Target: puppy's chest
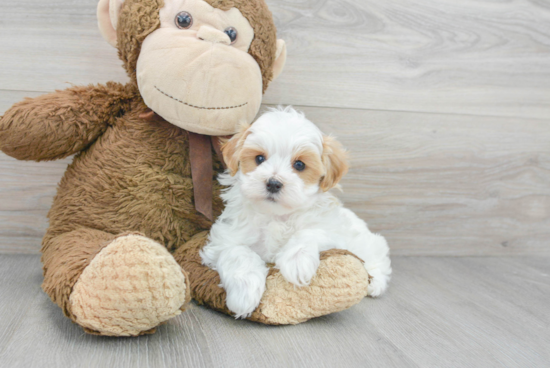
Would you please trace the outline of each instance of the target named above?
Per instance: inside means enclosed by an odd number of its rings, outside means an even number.
[[[259,225],[258,228],[258,237],[256,242],[251,245],[251,249],[258,253],[265,262],[274,262],[274,257],[289,240],[291,236],[295,233],[296,229],[288,223],[281,221],[273,220]]]

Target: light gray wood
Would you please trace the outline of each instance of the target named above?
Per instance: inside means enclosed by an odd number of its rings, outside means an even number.
[[[519,1],[491,0],[419,0],[415,1],[339,0],[268,0],[269,5],[275,17],[280,37],[288,42],[288,61],[284,73],[270,88],[265,97],[265,103],[392,110],[548,118],[550,112],[550,7],[546,1],[526,0]],[[4,1],[0,6],[0,88],[10,90],[48,91],[67,87],[69,83],[80,84],[127,80],[114,50],[102,40],[96,26],[95,13],[96,0],[57,0],[53,1],[25,0],[21,1]]]
[[[489,258],[413,257],[393,257],[394,275],[388,294],[378,299],[367,298],[347,311],[313,320],[296,326],[273,327],[233,319],[196,305],[158,329],[158,334],[136,338],[105,338],[87,335],[63,316],[60,310],[42,292],[37,292],[40,279],[38,255],[0,255],[0,328],[0,367],[196,367],[435,367],[548,367],[550,339],[548,305],[550,301],[550,257]]]
[[[550,254],[550,129],[547,121],[450,115],[403,113],[324,108],[304,108],[307,117],[318,124],[325,132],[337,135],[349,150],[352,158],[350,172],[342,181],[344,192],[340,196],[347,205],[370,224],[371,229],[381,233],[388,238],[392,253],[402,255],[477,255]]]
[[[546,1],[465,0],[397,0],[389,1],[367,0],[327,0],[283,1],[273,0],[269,3],[276,17],[280,36],[289,42],[289,54],[288,63],[280,79],[268,91],[263,102],[316,106],[347,107],[386,110],[548,118],[550,113],[550,5]]]
[[[9,255],[11,256],[0,255],[0,357],[6,346],[6,344],[12,337],[23,323],[29,310],[34,307],[32,301],[38,297],[42,296],[42,291],[40,287],[42,280],[41,272],[40,257],[36,256],[20,255]],[[4,362],[0,359],[0,367],[4,367]]]
[[[545,120],[374,111],[347,109],[301,107],[309,118],[327,133],[335,134],[351,152],[352,168],[343,181],[344,192],[337,195],[375,230],[388,238],[394,255],[491,255],[550,254],[550,135],[549,124]],[[47,226],[46,215],[55,194],[57,184],[71,159],[45,163],[19,162],[0,153],[0,252],[36,253]],[[0,112],[12,97],[0,92]]]

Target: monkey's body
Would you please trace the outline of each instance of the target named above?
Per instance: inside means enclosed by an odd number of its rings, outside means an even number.
[[[156,85],[174,87],[164,81],[148,80],[148,63],[142,62],[142,74],[136,77],[136,66],[144,39],[157,31],[184,38],[190,51],[195,43],[212,42],[212,48],[199,47],[202,53],[210,49],[236,56],[237,62],[210,66],[214,69],[237,68],[256,60],[261,70],[248,75],[265,89],[269,81],[284,66],[284,42],[276,41],[271,16],[263,0],[156,0],[124,0],[99,0],[100,27],[118,47],[131,81],[128,85],[113,83],[98,86],[76,87],[20,102],[8,110],[0,120],[0,147],[7,155],[24,160],[53,160],[77,154],[61,181],[49,215],[50,225],[42,244],[44,279],[43,288],[71,319],[89,332],[105,335],[137,335],[150,332],[159,324],[180,313],[191,297],[215,309],[230,313],[225,306],[225,294],[216,271],[202,265],[198,253],[205,240],[212,222],[196,210],[189,152],[189,127],[207,124],[209,132],[223,125],[219,135],[254,113],[256,95],[248,96],[246,87],[235,98],[250,102],[248,110],[194,107],[150,90],[146,96],[160,106],[157,114],[177,112],[179,121],[167,121],[157,115],[149,118],[138,79]],[[357,257],[340,251],[329,251],[323,255],[319,269],[310,286],[298,289],[283,279],[277,270],[271,270],[261,304],[249,319],[270,324],[296,323],[344,309],[358,302],[367,294],[368,276]],[[250,45],[235,43],[238,47],[232,50],[223,33],[209,25],[199,29],[203,36],[191,29],[179,33],[158,17],[166,2],[178,12],[181,4],[197,10],[197,27],[202,27],[199,16],[204,13],[203,23],[222,26],[226,15],[241,25],[244,33],[256,32]],[[215,175],[223,169],[213,154],[213,211],[215,216],[223,210]],[[183,82],[186,97],[193,96],[193,89],[204,90],[204,86]],[[215,96],[205,93],[203,106],[217,106]],[[116,10],[120,12],[117,31],[109,28]],[[231,6],[241,6],[246,19]],[[226,106],[241,106],[231,101],[225,101]],[[246,28],[247,19],[253,25]],[[244,64],[239,64],[240,53]]]
[[[188,132],[159,118],[145,119],[138,116],[147,110],[136,91],[131,100],[124,102],[126,106],[123,115],[113,118],[103,133],[84,150],[77,155],[60,182],[58,192],[50,212],[50,227],[45,240],[81,226],[102,230],[114,234],[130,231],[139,231],[173,251],[197,232],[209,229],[211,222],[204,216],[196,212],[193,201],[193,188],[189,158]],[[220,190],[215,175],[223,170],[214,152],[214,189]],[[214,213],[221,213],[222,205],[218,195],[214,195]]]
[[[10,121],[9,129],[4,125],[0,133],[0,140],[10,142],[1,146],[5,152],[19,159],[42,160],[67,156],[74,153],[74,146],[86,147],[76,155],[61,181],[49,214],[50,226],[43,240],[44,289],[69,317],[76,321],[69,298],[75,283],[96,254],[109,244],[116,236],[129,233],[138,233],[161,244],[171,251],[182,245],[194,235],[209,228],[212,222],[195,210],[193,200],[193,188],[189,159],[188,132],[159,118],[141,119],[140,114],[147,110],[135,86],[110,83],[106,86],[78,87],[15,104],[5,115],[4,121]],[[60,137],[58,132],[66,132],[68,128],[76,125],[80,127],[77,137]],[[215,214],[220,214],[222,207],[220,197],[215,193],[213,206]],[[32,150],[38,141],[44,149],[48,144],[56,149]],[[223,169],[217,158],[214,162],[215,174]],[[215,192],[219,192],[219,185],[213,176]],[[50,128],[53,134],[44,134]]]

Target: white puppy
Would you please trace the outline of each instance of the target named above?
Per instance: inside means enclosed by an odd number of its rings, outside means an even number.
[[[317,127],[294,109],[288,106],[285,110],[274,109],[260,117],[252,126],[245,127],[221,148],[229,170],[219,178],[221,184],[230,187],[221,195],[227,206],[211,229],[208,243],[201,252],[202,262],[218,272],[227,295],[227,307],[239,318],[248,317],[257,307],[264,292],[268,268],[265,263],[274,263],[286,280],[298,286],[308,285],[320,262],[320,252],[335,248],[349,250],[363,260],[366,269],[371,278],[367,293],[373,297],[383,293],[387,287],[391,272],[388,244],[382,236],[370,232],[365,223],[327,191],[335,186],[347,170],[346,154],[337,141],[331,137],[323,135]]]

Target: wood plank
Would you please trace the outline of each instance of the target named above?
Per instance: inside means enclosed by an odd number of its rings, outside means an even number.
[[[372,230],[380,232],[388,238],[394,255],[489,255],[550,254],[550,134],[547,121],[526,119],[370,111],[364,110],[304,107],[305,114],[326,132],[336,134],[351,152],[353,168],[343,181],[344,193],[338,194],[348,206],[369,223]],[[45,217],[55,194],[56,186],[71,159],[45,163],[20,162],[1,154],[0,160],[0,252],[37,252],[47,224]],[[9,105],[1,104],[14,96],[0,97],[0,111]]]
[[[413,0],[378,1],[374,0],[308,0],[296,2],[271,0],[269,3],[277,19],[280,36],[289,42],[288,63],[280,79],[267,92],[264,103],[377,109],[382,110],[451,113],[548,118],[550,112],[550,5],[541,1]]]
[[[26,315],[33,306],[32,301],[39,297],[44,296],[40,287],[42,281],[40,259],[38,256],[20,255],[9,255],[11,256],[0,255],[0,289],[2,297],[0,299],[0,355],[6,346],[5,343],[13,336],[24,321]]]
[[[548,254],[550,250],[550,134],[547,122],[535,120],[370,111],[323,108],[303,108],[309,119],[319,124],[324,131],[336,134],[351,152],[352,168],[343,181],[344,192],[341,196],[345,203],[370,224],[371,228],[388,237],[393,254],[406,255],[504,255],[537,253]]]
[[[282,1],[268,0],[281,36],[288,42],[288,62],[280,79],[273,83],[265,97],[265,103],[430,112],[547,118],[550,114],[550,7],[540,0],[507,1],[399,0],[388,2],[372,0],[324,0]],[[0,88],[12,90],[48,91],[66,88],[68,83],[81,84],[127,80],[114,50],[102,40],[96,26],[95,13],[96,0],[57,0],[53,1],[25,0],[0,4],[0,65]],[[29,21],[29,9],[38,16]]]
[[[393,262],[395,273],[388,294],[378,299],[367,298],[347,311],[313,320],[296,326],[268,326],[234,319],[195,305],[181,315],[160,327],[156,334],[137,338],[105,338],[87,335],[63,316],[60,310],[42,293],[35,293],[41,277],[37,256],[0,255],[0,274],[5,282],[0,284],[0,313],[0,361],[10,367],[67,366],[103,367],[109,366],[124,367],[208,367],[213,366],[236,367],[424,367],[428,366],[493,367],[544,367],[550,359],[547,305],[550,301],[550,259],[546,257],[525,257],[513,258],[394,257]],[[33,347],[32,355],[27,349]]]

